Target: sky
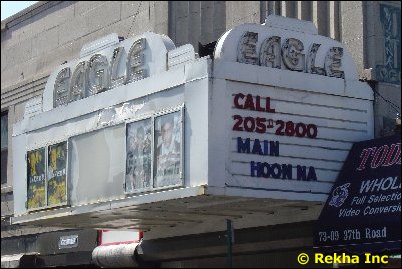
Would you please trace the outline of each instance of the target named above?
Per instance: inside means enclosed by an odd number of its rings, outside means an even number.
[[[1,21],[2,21],[7,18],[28,7],[37,2],[39,1],[1,1]]]

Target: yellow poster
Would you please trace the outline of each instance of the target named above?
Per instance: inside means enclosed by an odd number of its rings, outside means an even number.
[[[47,188],[48,200],[48,206],[63,204],[66,202],[66,171],[67,149],[67,142],[63,142],[58,144],[49,146],[48,153],[48,184]]]
[[[27,209],[40,208],[46,206],[45,187],[45,148],[41,148],[36,150],[30,151],[27,154],[27,168],[28,183],[27,181],[28,190]]]

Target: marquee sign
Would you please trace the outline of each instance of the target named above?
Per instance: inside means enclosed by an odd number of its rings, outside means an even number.
[[[281,70],[281,60],[288,70],[297,71],[321,75],[326,75],[331,77],[344,78],[344,72],[340,69],[342,64],[343,48],[339,47],[328,47],[323,68],[316,65],[316,56],[322,44],[316,43],[312,43],[307,55],[303,52],[305,48],[303,42],[295,38],[286,38],[282,43],[282,38],[279,36],[272,36],[268,37],[261,43],[259,53],[257,50],[258,33],[248,31],[242,36],[238,46],[237,62],[277,68]]]
[[[144,52],[146,45],[146,39],[142,38],[133,43],[126,56],[123,45],[114,49],[110,64],[106,56],[98,53],[94,55],[87,61],[80,62],[73,70],[69,67],[64,67],[58,74],[54,86],[54,105],[58,106],[90,96],[114,87],[135,81],[147,77],[147,70],[144,65]],[[125,71],[119,74],[119,66],[126,65]]]
[[[76,206],[127,199],[127,207],[133,200],[136,204],[208,194],[256,198],[324,202],[354,141],[370,139],[373,135],[373,95],[370,87],[359,81],[353,59],[340,42],[318,35],[313,23],[277,17],[277,22],[268,20],[265,25],[245,24],[232,29],[222,36],[216,46],[213,59],[186,57],[195,54],[186,46],[175,49],[173,43],[160,35],[149,33],[123,41],[113,38],[100,39],[82,49],[79,58],[61,66],[49,77],[43,97],[43,113],[25,120],[14,129],[15,156],[22,156],[32,149],[36,151],[44,147],[43,158],[32,156],[34,162],[28,164],[31,174],[14,169],[14,178],[28,178],[28,183],[16,189],[17,195],[30,197],[31,204],[28,209],[19,202],[15,206],[17,214],[49,207]],[[39,161],[44,168],[44,172],[31,168]]]
[[[318,131],[316,124],[306,124],[303,122],[296,123],[290,120],[286,121],[280,119],[274,120],[260,113],[255,117],[244,117],[238,114],[233,115],[234,122],[233,127],[233,131],[246,132],[253,132],[263,134],[267,132],[267,129],[274,129],[275,135],[282,136],[306,138],[313,139],[317,137]],[[280,179],[287,179],[291,180],[295,178],[298,180],[311,181],[317,180],[314,167],[310,166],[309,167],[297,165],[297,177],[293,175],[293,164],[284,164],[250,161],[250,171],[251,177],[260,177]],[[279,141],[274,141],[255,139],[252,143],[250,138],[243,138],[239,136],[237,139],[237,153],[244,154],[242,153],[260,155],[279,156],[280,149],[280,145]],[[237,93],[234,97],[234,106],[236,109],[247,110],[270,113],[275,113],[275,109],[271,107],[270,97],[261,98],[258,94],[254,97],[250,94]]]
[[[226,87],[227,132],[230,142],[229,147],[226,186],[238,189],[257,190],[275,192],[276,197],[290,198],[290,192],[303,201],[307,197],[325,197],[334,181],[353,142],[372,137],[371,121],[372,111],[371,95],[367,94],[358,98],[351,98],[357,91],[350,86],[356,87],[358,78],[355,66],[351,56],[340,42],[319,35],[313,23],[275,16],[269,16],[264,25],[244,24],[226,32],[219,41],[215,50],[215,68],[219,70],[215,76],[225,80],[218,88]],[[363,93],[368,89],[358,85]]]
[[[260,66],[264,68],[275,69],[294,71],[349,80],[357,80],[358,76],[353,60],[350,54],[344,47],[342,43],[327,37],[318,35],[317,27],[311,22],[271,15],[266,20],[265,25],[248,24],[244,24],[234,29],[227,31],[220,39],[215,50],[215,58],[227,62],[235,62]]]
[[[50,108],[56,107],[88,97],[110,89],[131,83],[153,75],[162,71],[166,71],[166,55],[167,51],[175,48],[174,44],[167,38],[163,36],[148,32],[140,36],[120,41],[116,34],[112,34],[101,39],[95,41],[83,47],[80,54],[81,58],[69,62],[60,66],[58,70],[53,73],[49,79],[52,85],[53,103]]]

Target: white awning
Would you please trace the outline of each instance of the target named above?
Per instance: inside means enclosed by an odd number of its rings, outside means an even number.
[[[92,261],[97,265],[101,267],[117,268],[120,267],[139,267],[134,254],[135,250],[139,243],[131,243],[129,244],[121,244],[115,245],[99,246],[94,249],[92,253]]]
[[[20,259],[26,254],[22,253],[19,253],[21,254],[7,255],[1,256],[1,268],[18,268],[20,264]]]

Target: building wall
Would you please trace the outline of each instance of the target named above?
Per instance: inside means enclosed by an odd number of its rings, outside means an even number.
[[[147,31],[168,35],[178,46],[191,43],[197,52],[199,43],[204,45],[217,40],[225,31],[243,23],[263,23],[267,15],[273,14],[312,21],[318,27],[318,33],[338,40],[346,44],[356,63],[361,78],[368,80],[376,93],[375,112],[376,136],[386,135],[392,131],[396,112],[400,111],[401,93],[399,72],[399,83],[395,83],[384,77],[379,76],[378,70],[383,65],[400,71],[400,48],[394,48],[394,61],[390,67],[387,63],[391,56],[385,52],[393,47],[385,41],[390,37],[400,42],[400,2],[396,1],[260,1],[245,2],[241,1],[115,1],[42,1],[1,22],[1,111],[8,111],[9,132],[9,149],[11,149],[12,124],[22,119],[26,111],[27,101],[36,98],[36,107],[28,103],[30,110],[40,109],[42,94],[49,74],[62,63],[79,57],[79,52],[83,45],[107,34],[114,32],[125,39]],[[11,227],[7,225],[8,218],[12,213],[12,151],[8,151],[8,183],[1,186],[2,238],[11,236],[51,231],[47,228],[27,228]],[[380,13],[380,5],[389,5],[399,12],[399,23],[397,18],[392,20],[392,34],[386,31],[386,25]]]
[[[375,134],[377,137],[391,134],[395,126],[395,119],[401,112],[401,89],[400,85],[401,55],[401,47],[400,43],[401,39],[401,7],[400,2],[389,1],[389,2],[370,1],[363,6],[364,13],[364,20],[363,27],[364,31],[363,46],[363,64],[362,77],[369,80],[375,94]],[[395,74],[399,72],[399,75]]]
[[[349,46],[361,73],[366,69],[379,63],[382,59],[377,46],[382,44],[382,27],[380,22],[378,1],[355,1],[351,2],[329,1],[253,1],[249,2],[225,1],[127,1],[92,1],[88,2],[72,1],[51,1],[37,4],[15,18],[8,19],[2,22],[2,62],[2,71],[1,88],[4,93],[14,89],[20,83],[24,86],[48,75],[54,68],[63,62],[76,57],[83,44],[114,31],[125,38],[139,34],[145,31],[151,31],[167,35],[174,41],[177,46],[190,43],[197,49],[199,43],[205,44],[217,40],[226,30],[243,23],[263,23],[267,15],[273,14],[312,21],[317,25],[318,33],[341,41]],[[388,0],[387,4],[398,7],[398,2]],[[12,104],[2,99],[2,106]]]

